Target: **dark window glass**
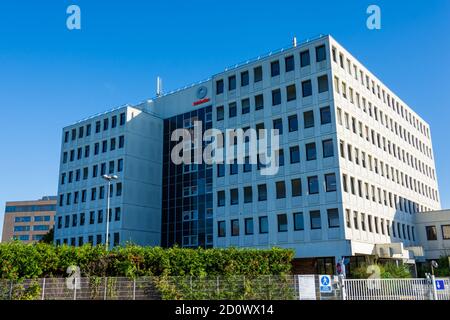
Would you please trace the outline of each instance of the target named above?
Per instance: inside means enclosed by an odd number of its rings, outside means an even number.
[[[326,188],[326,192],[332,192],[336,191],[336,177],[334,173],[330,174],[326,174],[325,176]]]
[[[291,181],[292,197],[294,197],[301,196],[302,194],[301,183],[301,179],[292,179]]]
[[[271,76],[274,77],[279,75],[280,73],[280,64],[278,60],[276,61],[271,62]]]
[[[266,184],[260,184],[262,185],[258,185],[258,201],[266,201],[267,199],[267,189]]]
[[[321,229],[321,220],[320,211],[310,211],[310,215],[311,229]]]
[[[289,56],[285,58],[285,71],[288,72],[293,71],[295,67],[294,58],[294,56]]]
[[[239,220],[235,219],[233,220],[231,220],[231,236],[239,236]]]
[[[281,90],[279,89],[277,89],[272,91],[272,105],[275,106],[281,104]]]
[[[328,220],[328,224],[329,228],[337,228],[340,226],[339,222],[339,218],[338,209],[329,209],[327,210]]]
[[[229,118],[232,118],[237,116],[237,106],[236,102],[234,102],[229,104]]]
[[[255,98],[255,110],[260,110],[264,108],[264,99],[262,94],[258,95],[256,95]]]
[[[307,97],[312,95],[312,87],[311,80],[307,80],[302,82],[302,95],[303,97]]]
[[[307,50],[300,53],[300,59],[301,67],[305,67],[310,65],[310,57],[309,50]]]
[[[295,212],[297,213],[293,213],[294,226],[294,230],[297,231],[305,230],[304,229],[304,220],[303,213],[301,212]]]
[[[290,147],[290,162],[291,164],[298,163],[300,162],[299,147],[297,146],[292,146],[294,147]]]
[[[306,144],[306,159],[307,161],[316,160],[317,158],[316,148],[316,144],[314,143],[308,143],[310,144]]]
[[[245,72],[241,72],[241,86],[243,87],[248,85],[249,83],[249,72],[247,71],[243,71]]]
[[[318,178],[317,176],[311,176],[313,177],[308,177],[308,190],[309,194],[317,194],[319,193],[319,189]]]
[[[236,89],[236,77],[235,75],[228,77],[228,90],[231,91]]]
[[[321,46],[316,47],[316,61],[319,62],[326,60],[326,50],[325,45],[321,45]]]
[[[297,115],[293,115],[288,117],[289,132],[299,131],[298,130],[298,120]]]
[[[328,90],[328,79],[327,75],[323,75],[323,76],[318,77],[318,92],[320,93],[327,92]]]
[[[246,114],[250,112],[250,100],[248,98],[241,100],[242,114]]]
[[[216,110],[217,112],[217,121],[225,120],[224,119],[224,108],[223,106],[219,106],[219,108],[218,106]]]
[[[331,123],[331,114],[330,107],[325,107],[320,109],[321,123],[322,125],[326,124]]]
[[[283,134],[283,128],[282,119],[280,118],[281,119],[277,119],[273,120],[273,128],[274,130],[278,130],[278,134],[281,135]]]
[[[259,233],[262,234],[267,234],[269,230],[268,229],[268,217],[266,216],[262,216],[264,217],[259,217]]]
[[[432,241],[437,240],[437,231],[436,226],[426,226],[426,230],[427,238],[428,241]],[[399,227],[398,233],[400,234],[400,229]],[[400,227],[400,223],[398,226]]]
[[[282,199],[286,198],[286,191],[285,182],[283,181],[279,181],[277,182],[276,183],[276,198],[278,199]]]
[[[287,232],[288,230],[287,215],[285,214],[280,214],[278,215],[277,216],[278,232]]]
[[[216,81],[216,94],[219,95],[217,94],[222,94],[224,91],[224,82],[221,78],[221,80]]]
[[[287,99],[288,103],[290,101],[296,100],[296,87],[294,83],[293,85],[286,86],[286,91]]]
[[[327,139],[329,140],[325,140],[322,142],[323,152],[323,158],[333,157],[334,155],[333,140],[331,139]]]
[[[246,218],[245,221],[245,234],[248,235],[253,235],[254,233],[253,222],[253,218]]]
[[[259,66],[254,68],[254,82],[256,83],[262,81],[263,75],[262,70],[262,66]]]
[[[225,221],[218,221],[218,237],[225,237],[226,235],[226,226]]]
[[[310,111],[304,112],[304,129],[314,127],[314,114],[312,110]]]

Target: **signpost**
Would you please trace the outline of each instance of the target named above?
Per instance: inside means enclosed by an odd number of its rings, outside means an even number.
[[[320,275],[319,278],[320,292],[323,293],[332,293],[332,289],[331,278],[329,275]]]

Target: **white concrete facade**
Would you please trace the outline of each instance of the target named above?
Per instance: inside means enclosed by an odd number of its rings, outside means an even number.
[[[415,214],[415,224],[417,229],[418,237],[420,243],[424,250],[426,260],[436,260],[444,256],[450,256],[450,210],[439,210],[439,211],[419,213]]]

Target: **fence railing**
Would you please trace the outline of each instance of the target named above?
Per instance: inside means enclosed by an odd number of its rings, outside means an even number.
[[[176,277],[146,277],[134,279],[115,277],[67,278],[46,278],[18,281],[0,280],[0,300],[159,300],[163,299],[178,300],[291,300],[303,299],[326,300],[450,300],[450,279],[438,279],[443,281],[443,285],[438,290],[431,279],[341,279],[332,283],[332,291],[324,293],[320,291],[319,275],[313,275],[307,276],[288,275],[284,276],[266,276],[250,277],[242,276],[192,277],[188,276]]]

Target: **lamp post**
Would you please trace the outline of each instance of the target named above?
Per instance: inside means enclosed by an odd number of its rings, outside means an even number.
[[[105,242],[106,246],[106,250],[110,249],[109,248],[109,221],[110,201],[110,192],[111,182],[118,179],[118,176],[116,175],[103,175],[102,178],[108,182],[107,185],[107,202],[106,221],[106,238]]]

